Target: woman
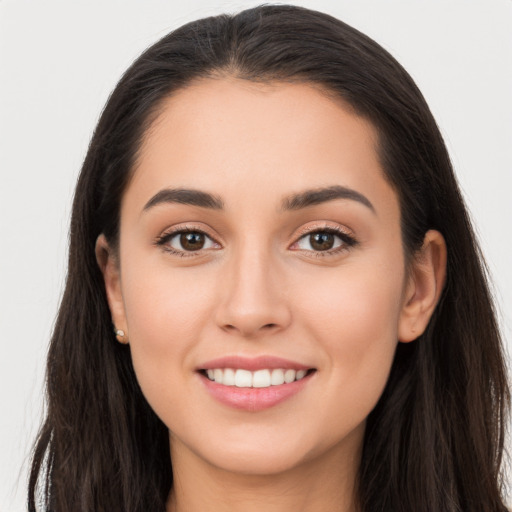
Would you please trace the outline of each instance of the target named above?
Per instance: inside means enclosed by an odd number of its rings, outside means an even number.
[[[327,15],[292,6],[264,6],[235,15],[209,18],[183,26],[151,47],[127,71],[112,94],[95,131],[76,190],[73,209],[68,280],[51,345],[48,362],[48,413],[35,450],[30,483],[29,508],[35,511],[39,487],[44,509],[91,511],[299,510],[310,511],[505,511],[500,494],[500,470],[509,396],[499,335],[479,252],[442,138],[420,92],[400,65],[374,41]]]

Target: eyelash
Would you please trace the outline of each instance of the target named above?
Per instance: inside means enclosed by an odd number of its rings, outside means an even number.
[[[174,229],[173,229],[160,235],[155,241],[155,245],[159,246],[165,251],[173,255],[181,257],[193,257],[199,253],[201,253],[202,249],[195,251],[180,251],[175,249],[168,245],[167,246],[168,242],[178,235],[189,233],[197,233],[202,234],[212,240],[215,240],[210,236],[203,230],[199,228],[192,226],[186,226]]]
[[[317,233],[325,233],[332,234],[338,237],[343,242],[340,246],[336,248],[323,251],[306,250],[302,250],[314,254],[314,257],[326,257],[335,256],[356,246],[358,242],[355,238],[339,228],[325,226],[323,227],[306,228],[300,232],[300,235],[292,245],[294,245],[307,236],[310,236]],[[191,226],[185,226],[164,233],[155,239],[155,245],[159,246],[165,251],[173,255],[181,257],[194,257],[205,249],[201,249],[194,251],[185,251],[177,250],[168,245],[169,241],[178,235],[189,233],[198,233],[204,235],[217,244],[219,244],[202,229]],[[297,249],[299,252],[302,249]]]
[[[316,257],[324,257],[335,256],[356,246],[358,242],[354,237],[342,229],[328,226],[320,227],[316,226],[312,228],[306,228],[301,231],[298,238],[293,244],[294,245],[304,238],[317,233],[328,233],[336,236],[341,240],[342,244],[336,248],[323,251],[305,250],[310,253],[311,253]]]

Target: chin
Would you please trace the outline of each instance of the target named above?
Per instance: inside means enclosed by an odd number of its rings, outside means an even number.
[[[297,467],[301,466],[305,461],[305,454],[299,453],[291,453],[287,450],[271,449],[273,450],[253,449],[248,448],[242,451],[232,450],[223,451],[223,453],[215,454],[209,460],[210,464],[222,470],[230,473],[248,476],[273,476],[290,471]]]
[[[294,432],[283,436],[283,432],[274,425],[270,432],[258,429],[240,430],[236,433],[226,433],[222,440],[209,439],[206,444],[196,444],[195,454],[211,466],[219,470],[243,476],[277,476],[300,468],[304,469],[305,465],[314,466],[318,463],[326,462],[330,459],[337,459],[339,463],[340,458],[357,459],[364,434],[365,421],[353,429],[348,429],[345,435],[341,432],[311,432],[303,425],[298,424]]]

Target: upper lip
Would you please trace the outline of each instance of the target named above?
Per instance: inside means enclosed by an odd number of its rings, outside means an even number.
[[[313,367],[290,360],[268,355],[259,356],[254,358],[232,355],[234,356],[227,356],[211,360],[204,363],[198,367],[198,370],[219,369],[225,368],[240,369],[251,371],[255,371],[263,369],[284,369],[307,370],[311,369]]]

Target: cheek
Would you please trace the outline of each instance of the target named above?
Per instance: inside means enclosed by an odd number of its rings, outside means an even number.
[[[203,314],[212,304],[212,287],[207,272],[199,268],[177,269],[166,264],[165,258],[156,258],[126,265],[130,270],[123,274],[123,294],[128,325],[131,339],[153,345],[163,350],[170,345],[176,350],[180,346],[180,341],[195,331],[200,324]]]
[[[309,329],[311,338],[316,339],[328,360],[329,376],[333,383],[329,400],[346,421],[350,417],[350,422],[356,424],[366,416],[376,404],[386,384],[398,341],[398,324],[401,305],[402,277],[400,270],[395,267],[393,272],[373,271],[367,267],[359,272],[355,267],[348,272],[340,272],[339,279],[331,279],[325,285],[323,293],[318,293],[313,301],[304,299],[301,317],[305,329]]]
[[[181,388],[188,381],[183,377],[191,371],[190,356],[201,338],[200,334],[206,320],[211,317],[211,288],[205,280],[205,276],[195,275],[193,268],[183,272],[161,264],[127,264],[126,269],[130,268],[123,277],[123,292],[132,359],[137,379],[149,403],[158,415],[164,406],[160,401],[165,397],[165,408],[178,407],[187,389],[180,393],[171,393],[170,390]]]
[[[400,267],[394,266],[376,268],[369,265],[355,265],[350,267],[335,270],[324,277],[314,275],[310,283],[294,290],[294,296],[302,296],[300,316],[308,319],[310,324],[315,326],[322,333],[319,337],[331,340],[334,344],[332,348],[335,354],[346,346],[348,353],[363,353],[377,341],[392,338],[397,341],[398,321],[401,305],[403,274]],[[307,290],[316,290],[313,294]]]

